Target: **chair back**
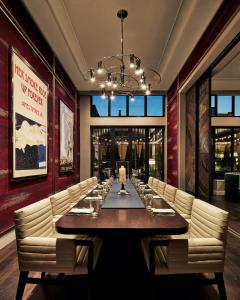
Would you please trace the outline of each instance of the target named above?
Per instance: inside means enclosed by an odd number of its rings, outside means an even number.
[[[14,213],[15,224],[15,228],[16,236],[17,240],[27,237],[37,236],[46,237],[50,236],[53,231],[53,222],[52,209],[51,204],[49,198],[47,198],[17,210]]]
[[[148,180],[148,184],[151,188],[152,187],[153,179],[154,178],[150,176]]]
[[[165,186],[166,188],[166,183],[162,181],[160,181],[159,179],[157,188],[157,192],[159,195],[163,195],[164,194]]]
[[[87,180],[83,181],[79,183],[80,191],[81,195],[86,195],[88,191],[89,190],[87,181],[85,181]]]
[[[69,188],[68,187],[69,196],[70,194],[70,199],[71,203],[75,203],[79,201],[80,201],[81,194],[81,190],[79,184],[76,184],[74,185]]]
[[[184,216],[186,219],[190,219],[191,215],[192,206],[193,204],[194,196],[181,190],[177,190],[176,193],[175,198],[174,205],[176,209],[179,213],[184,214]]]
[[[70,195],[68,191],[67,190],[63,190],[63,191],[57,193],[51,196],[50,195],[50,200],[52,207],[52,211],[54,216],[57,215],[64,215],[70,208],[71,201],[70,200]]]
[[[152,188],[152,189],[157,190],[158,185],[159,181],[158,179],[154,178],[153,177]]]
[[[166,185],[164,191],[164,195],[163,195],[165,200],[168,202],[174,203],[176,193],[177,189],[177,188],[171,185],[167,184]]]
[[[191,219],[190,233],[190,237],[195,238],[215,238],[224,242],[225,242],[227,233],[228,223],[228,219],[229,213],[219,208],[199,199],[194,199],[192,208]]]

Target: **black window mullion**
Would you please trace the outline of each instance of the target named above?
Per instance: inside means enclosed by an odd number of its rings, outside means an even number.
[[[129,96],[126,96],[126,115],[128,118],[129,114]]]
[[[147,117],[147,96],[144,96],[144,116]]]
[[[111,103],[109,95],[108,97],[108,117],[112,116],[111,115]]]
[[[232,96],[232,116],[235,116],[235,98],[236,97]]]

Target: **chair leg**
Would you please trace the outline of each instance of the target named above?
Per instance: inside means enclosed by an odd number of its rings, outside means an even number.
[[[23,295],[26,283],[28,277],[28,273],[30,272],[20,272],[18,286],[16,296],[16,300],[21,300]]]
[[[223,275],[223,273],[215,273],[214,272],[217,283],[220,296],[221,300],[227,300],[227,297],[225,287]]]
[[[44,279],[45,278],[45,274],[47,273],[43,272],[41,274],[41,279]]]

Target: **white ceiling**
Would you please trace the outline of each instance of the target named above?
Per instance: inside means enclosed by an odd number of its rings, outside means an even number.
[[[240,91],[240,43],[238,43],[218,64],[213,70],[212,73],[213,77],[212,78],[212,89],[215,90],[219,91],[223,90],[224,91],[230,90],[235,91]]]
[[[124,24],[124,31],[125,53],[130,52],[140,57],[144,65],[157,69],[161,73],[162,80],[157,88],[159,90],[167,90],[170,86],[184,63],[222,2],[221,0],[108,0],[22,0],[66,70],[72,80],[80,91],[93,90],[93,85],[86,81],[89,68],[96,67],[97,62],[104,56],[120,53],[120,22],[116,15],[118,9],[123,8],[128,10],[129,15]]]

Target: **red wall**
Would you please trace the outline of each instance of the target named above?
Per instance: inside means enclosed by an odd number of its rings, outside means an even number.
[[[169,102],[167,106],[167,113],[168,117],[167,122],[167,150],[168,148],[167,155],[167,182],[172,185],[177,187],[178,183],[178,100],[177,96],[176,96],[171,99],[173,100]]]
[[[19,4],[13,7],[18,6],[18,10],[12,10],[10,5],[14,1],[9,1],[9,8],[19,22],[24,22],[29,21],[28,27],[31,32],[28,36],[35,45],[41,40],[41,50],[39,47],[40,54],[36,53],[30,46],[28,42],[23,38],[15,27],[4,14],[0,10],[0,110],[0,234],[13,226],[13,214],[14,210],[47,197],[56,191],[61,190],[79,181],[79,143],[77,137],[79,130],[77,126],[79,114],[77,112],[79,108],[76,102],[76,90],[59,63],[57,65],[57,75],[53,71],[54,55],[34,24],[27,14],[24,8]],[[11,57],[9,49],[12,46],[17,49],[23,57],[27,60],[40,76],[44,80],[49,84],[48,111],[48,118],[49,122],[48,127],[48,173],[47,177],[17,182],[11,182],[10,177],[10,163],[12,156],[9,149],[11,136],[10,123],[11,125],[11,104],[10,81],[10,69]],[[59,167],[58,163],[59,151],[58,147],[59,143],[59,105],[58,107],[59,96],[63,99],[75,113],[75,172],[70,176],[65,176],[59,177]],[[45,65],[38,55],[42,55],[46,58]],[[53,137],[55,134],[55,148],[53,145]],[[62,84],[60,84],[56,76],[60,77]],[[20,23],[22,27],[26,27],[26,23]],[[24,18],[20,17],[16,14],[27,16]],[[52,90],[55,82],[55,91]],[[41,52],[42,48],[45,53]],[[52,97],[55,93],[55,98]]]
[[[177,98],[178,92],[181,87],[200,62],[204,56],[212,46],[212,45],[216,40],[219,35],[224,31],[225,27],[228,23],[235,15],[239,11],[240,7],[240,0],[229,0],[223,2],[219,9],[210,23],[199,41],[196,46],[176,77],[176,78],[167,93],[168,103],[167,115],[168,121],[168,129],[167,156],[168,160],[167,169],[167,181],[171,184],[177,186],[178,178],[178,159],[177,161],[178,153],[178,136],[177,123],[181,121],[178,118],[178,109]],[[175,157],[173,160],[173,155]]]

